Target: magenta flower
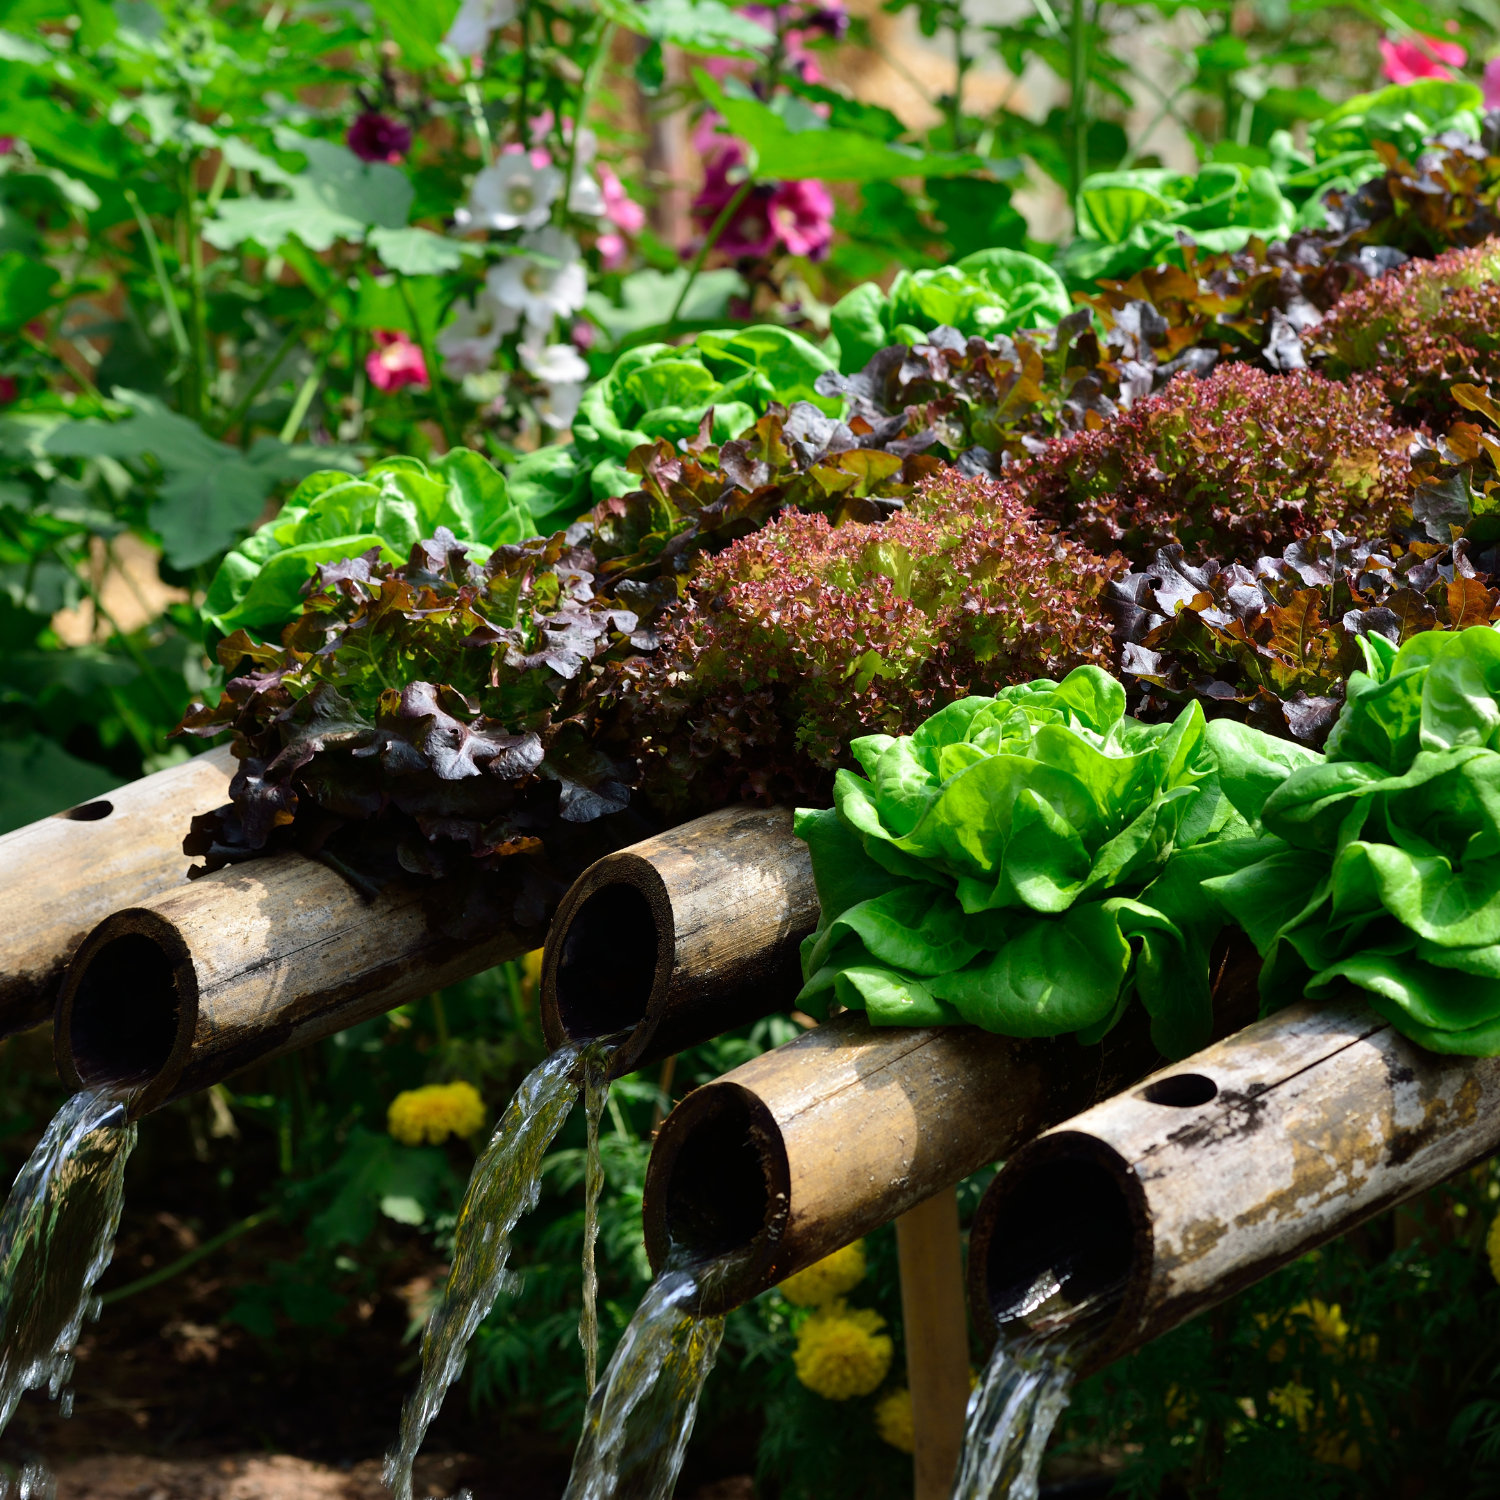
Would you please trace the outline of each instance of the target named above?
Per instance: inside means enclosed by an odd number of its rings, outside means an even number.
[[[768,213],[773,190],[768,185],[758,185],[747,194],[719,235],[715,248],[732,258],[762,258],[774,250],[778,238]],[[744,149],[738,142],[728,142],[719,146],[707,159],[704,185],[691,207],[692,214],[707,234],[742,186],[742,181],[730,179],[745,163]]]
[[[791,253],[817,260],[826,255],[831,245],[833,234],[832,221],[834,206],[831,196],[822,182],[817,180],[797,180],[778,183],[769,201],[769,218],[776,234]]]
[[[1495,58],[1486,63],[1483,75],[1482,84],[1484,106],[1488,110],[1500,108],[1500,58]]]
[[[346,140],[349,149],[364,162],[397,163],[404,159],[411,146],[412,134],[407,125],[376,112],[366,111],[358,116],[349,129]]]
[[[374,386],[382,392],[397,391],[411,384],[426,389],[430,382],[422,350],[401,331],[375,330],[374,337],[376,347],[368,353],[365,364],[367,375]]]
[[[1462,67],[1467,60],[1467,51],[1460,45],[1431,37],[1414,35],[1397,42],[1382,39],[1379,45],[1383,60],[1382,73],[1392,84],[1405,85],[1427,78],[1451,78],[1450,68]]]

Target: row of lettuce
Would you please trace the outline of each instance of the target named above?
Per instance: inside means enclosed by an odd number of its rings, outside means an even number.
[[[806,949],[803,1006],[860,1005],[883,1025],[966,1021],[1013,1034],[1102,1036],[1138,993],[1164,1052],[1191,1051],[1210,1031],[1209,952],[1230,923],[1260,950],[1268,1004],[1352,982],[1424,1045],[1466,1053],[1499,1048],[1500,846],[1486,787],[1500,766],[1500,594],[1492,586],[1500,412],[1493,408],[1495,257],[1483,195],[1500,162],[1457,133],[1361,186],[1359,215],[1325,195],[1326,226],[1145,269],[1071,308],[1052,272],[1006,250],[853,294],[836,313],[837,351],[781,327],[735,329],[629,350],[586,396],[570,442],[523,459],[506,481],[476,454],[315,475],[219,569],[204,610],[221,660],[236,674],[219,702],[188,715],[194,735],[234,734],[241,763],[229,807],[196,822],[189,845],[212,868],[289,846],[320,856],[369,888],[406,873],[445,882],[440,921],[460,932],[500,919],[535,934],[584,862],[657,826],[739,798],[803,804],[825,917]],[[1420,177],[1449,182],[1445,237],[1418,239],[1401,192]]]

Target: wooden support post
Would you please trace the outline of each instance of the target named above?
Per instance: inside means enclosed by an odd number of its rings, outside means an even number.
[[[956,1188],[949,1187],[898,1217],[896,1224],[909,1388],[911,1393],[914,1429],[915,1500],[948,1500],[961,1449],[970,1382],[970,1369]]]

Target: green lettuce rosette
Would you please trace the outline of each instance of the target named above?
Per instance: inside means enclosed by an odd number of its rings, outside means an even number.
[[[1322,758],[1302,767],[1269,790],[1260,809],[1265,854],[1252,865],[1208,880],[1205,887],[1254,940],[1263,957],[1262,993],[1267,1009],[1302,994],[1317,999],[1352,984],[1403,1033],[1433,1051],[1475,1056],[1500,1055],[1500,631],[1477,625],[1458,632],[1436,630],[1413,636],[1399,649],[1378,634],[1361,638],[1366,668],[1350,677],[1347,700]]]
[[[798,811],[797,833],[809,843],[823,918],[801,950],[805,982],[798,1004],[825,1014],[830,1001],[865,1011],[874,1025],[973,1024],[1001,1034],[1030,1037],[1075,1033],[1086,1043],[1102,1037],[1137,993],[1153,1018],[1153,1040],[1166,1055],[1179,1057],[1207,1043],[1212,1027],[1209,949],[1226,921],[1201,882],[1237,871],[1263,848],[1236,806],[1264,795],[1253,785],[1225,788],[1198,704],[1189,705],[1172,724],[1146,725],[1125,716],[1125,690],[1103,670],[1083,666],[1058,683],[1040,680],[953,702],[909,736],[867,735],[850,747],[865,775],[840,770],[831,811]],[[1273,782],[1284,746],[1243,729],[1262,741]]]

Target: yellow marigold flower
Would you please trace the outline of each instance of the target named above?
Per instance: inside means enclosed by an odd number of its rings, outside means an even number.
[[[1295,1422],[1300,1429],[1306,1429],[1308,1419],[1314,1407],[1314,1394],[1311,1389],[1293,1381],[1281,1387],[1272,1389],[1268,1394],[1268,1401],[1272,1408]]]
[[[1497,1216],[1489,1229],[1486,1241],[1486,1246],[1490,1267],[1496,1280],[1500,1282],[1500,1216]]]
[[[797,1377],[804,1386],[832,1401],[871,1394],[884,1380],[894,1355],[891,1337],[880,1333],[886,1321],[871,1309],[851,1310],[839,1299],[813,1313],[798,1331],[794,1362]]]
[[[1344,1344],[1350,1332],[1350,1327],[1341,1314],[1341,1304],[1327,1304],[1318,1299],[1314,1299],[1310,1302],[1300,1302],[1288,1310],[1293,1315],[1302,1315],[1309,1320],[1323,1352],[1333,1354]]]
[[[914,1425],[912,1399],[908,1388],[899,1388],[889,1393],[875,1405],[874,1414],[878,1432],[883,1441],[900,1451],[909,1454],[914,1453]]]
[[[545,948],[539,948],[526,953],[521,960],[523,982],[534,988],[539,982]]]
[[[484,1122],[485,1112],[481,1096],[472,1085],[463,1080],[446,1084],[432,1085],[399,1093],[388,1108],[388,1128],[391,1135],[405,1145],[439,1144],[452,1135],[466,1138],[474,1134]]]
[[[781,1282],[780,1291],[790,1302],[803,1307],[825,1307],[854,1288],[865,1277],[866,1259],[862,1240],[848,1245]]]

